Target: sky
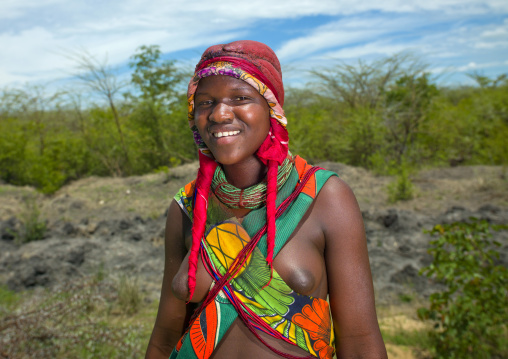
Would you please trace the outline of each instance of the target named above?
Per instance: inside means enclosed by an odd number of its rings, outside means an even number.
[[[331,66],[338,61],[355,63],[360,59],[367,61],[408,51],[421,58],[441,82],[447,84],[469,84],[472,80],[465,74],[475,72],[492,77],[508,72],[508,0],[502,0],[361,0],[280,0],[234,1],[120,0],[1,0],[0,8],[0,88],[9,88],[33,84],[57,84],[67,81],[76,70],[76,61],[68,55],[85,52],[127,73],[129,59],[140,45],[159,45],[165,59],[173,59],[188,66],[194,65],[207,46],[243,39],[249,39],[264,42],[276,52],[283,67],[286,85],[302,83],[309,78],[309,70]]]

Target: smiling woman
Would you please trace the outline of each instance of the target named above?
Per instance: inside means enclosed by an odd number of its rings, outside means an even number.
[[[267,136],[270,125],[270,116],[269,107],[264,97],[254,88],[245,82],[230,76],[219,75],[202,78],[195,94],[195,108],[194,115],[196,126],[204,142],[213,154],[216,161],[224,166],[237,164],[246,167],[260,163],[255,153]]]
[[[166,223],[165,264],[159,310],[147,351],[146,358],[332,358],[335,353],[338,357],[387,358],[376,317],[372,281],[361,214],[352,190],[333,173],[310,165],[299,156],[293,156],[288,149],[287,122],[282,109],[284,94],[280,65],[276,56],[266,45],[252,41],[238,41],[229,44],[212,46],[203,54],[188,88],[189,122],[200,153],[200,167],[196,180],[181,188],[170,207]]]

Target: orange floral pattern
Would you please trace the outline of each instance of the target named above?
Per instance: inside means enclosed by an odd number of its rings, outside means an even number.
[[[303,308],[301,313],[297,313],[293,316],[292,321],[299,326],[305,329],[313,341],[313,348],[318,354],[320,358],[332,358],[334,350],[331,344],[332,334],[332,330],[329,308],[329,304],[325,301],[314,298],[312,305],[306,304]]]

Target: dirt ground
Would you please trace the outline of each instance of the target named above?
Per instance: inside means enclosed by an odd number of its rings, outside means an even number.
[[[97,218],[106,219],[122,217],[129,213],[145,217],[155,218],[163,214],[169,205],[173,196],[181,186],[194,178],[197,170],[197,162],[172,169],[167,173],[161,173],[121,178],[107,178],[91,177],[70,183],[49,197],[37,194],[34,188],[0,185],[0,220],[5,220],[13,216],[18,216],[27,205],[25,197],[29,195],[36,196],[41,215],[51,223],[58,220],[77,221],[83,218]],[[449,168],[435,168],[421,171],[411,176],[415,195],[412,200],[389,203],[387,187],[395,178],[386,176],[376,176],[367,170],[336,163],[326,162],[318,165],[336,172],[346,181],[353,190],[363,211],[390,208],[406,209],[425,214],[441,213],[454,206],[458,206],[474,210],[486,205],[508,207],[508,168],[497,166],[468,166]]]
[[[93,221],[121,219],[127,216],[137,216],[155,219],[163,216],[177,190],[196,176],[197,162],[172,169],[168,172],[121,178],[108,178],[90,177],[70,183],[52,195],[46,196],[39,194],[32,188],[0,184],[0,220],[5,221],[13,217],[20,217],[29,212],[29,207],[35,204],[40,211],[40,216],[50,224],[60,221],[78,223],[84,219]],[[377,176],[366,170],[337,163],[326,162],[318,165],[336,172],[348,183],[356,195],[362,211],[381,210],[391,208],[402,209],[428,215],[444,212],[454,206],[474,210],[485,206],[508,207],[508,168],[496,166],[469,166],[449,168],[436,168],[423,170],[410,176],[414,186],[414,198],[407,201],[392,203],[388,201],[388,185],[396,179],[386,176]],[[411,307],[379,308],[378,314],[382,330],[403,332],[424,329],[424,325],[416,318],[414,302]],[[390,358],[400,359],[423,357],[411,348],[401,345],[388,344],[387,349]],[[36,198],[32,202],[26,198]]]

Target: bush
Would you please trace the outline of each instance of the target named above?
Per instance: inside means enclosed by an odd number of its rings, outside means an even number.
[[[144,329],[137,325],[113,325],[106,314],[115,298],[110,294],[115,290],[105,282],[89,281],[83,283],[63,285],[61,289],[55,292],[45,292],[24,300],[15,310],[0,316],[0,357],[13,358],[136,358],[142,357],[142,351],[147,339],[140,337]]]
[[[484,221],[473,219],[471,223],[456,223],[449,225],[437,225],[430,231],[430,235],[439,237],[431,242],[429,253],[435,258],[431,264],[421,270],[422,274],[442,282],[447,288],[430,296],[430,308],[420,308],[417,313],[420,319],[434,321],[435,330],[429,334],[435,346],[436,358],[491,358],[508,356],[508,346],[506,335],[508,319],[507,312],[508,276],[506,267],[494,264],[500,255],[494,248],[501,245],[492,239],[491,230],[507,229],[507,226],[494,226]]]
[[[403,201],[412,199],[414,195],[414,190],[413,185],[409,176],[408,170],[405,165],[401,165],[395,181],[391,182],[388,187],[389,202],[394,203],[398,201]]]
[[[40,211],[37,205],[35,196],[27,196],[23,198],[24,206],[23,211],[20,215],[19,219],[21,223],[20,233],[18,233],[16,237],[17,241],[22,243],[27,242],[39,240],[43,239],[47,229],[46,221],[42,220],[40,217]]]
[[[130,279],[125,276],[121,276],[117,284],[118,303],[123,312],[127,314],[133,314],[138,312],[141,306],[142,302],[142,296],[136,279]]]
[[[0,316],[4,315],[8,313],[12,312],[13,307],[17,304],[21,297],[14,292],[8,289],[6,285],[0,284]]]

